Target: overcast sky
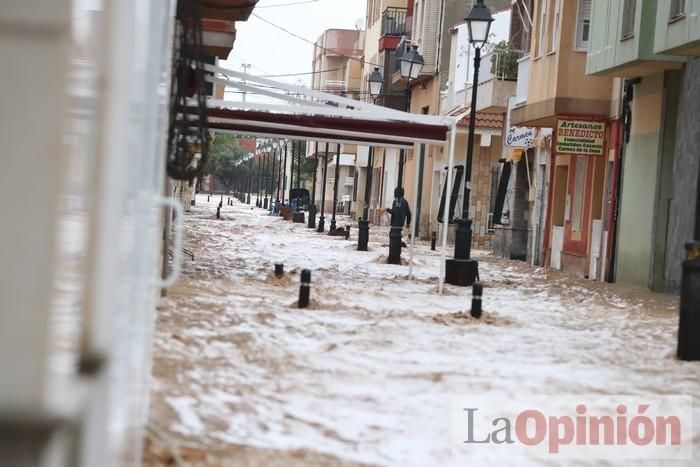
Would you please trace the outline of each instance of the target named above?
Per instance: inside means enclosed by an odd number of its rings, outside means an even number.
[[[232,52],[227,60],[221,62],[221,66],[239,71],[243,62],[253,65],[248,72],[255,75],[273,75],[311,72],[312,65],[313,44],[324,30],[334,28],[354,29],[358,23],[364,29],[366,0],[260,0],[247,22],[236,22],[237,35]],[[300,80],[308,87],[311,82],[310,75],[274,78],[293,84]],[[261,20],[260,17],[268,21],[308,40],[311,44],[293,36]],[[233,100],[240,100],[237,95]]]

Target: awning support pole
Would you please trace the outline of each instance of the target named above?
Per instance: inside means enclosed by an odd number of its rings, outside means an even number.
[[[438,293],[442,295],[443,291],[445,272],[445,260],[447,244],[447,237],[449,225],[449,218],[448,213],[449,209],[443,209],[442,229],[442,242],[440,254],[440,268],[438,289]],[[452,124],[450,135],[449,150],[446,193],[452,193],[452,188],[453,169],[454,161],[455,143],[458,119],[457,117]]]
[[[418,224],[418,219],[413,218],[410,228],[411,239],[409,263],[409,280],[414,280],[413,271],[414,250],[416,231],[416,227]],[[418,146],[414,143],[413,153],[414,157],[413,160],[415,161],[414,166],[416,169],[414,176],[414,187],[412,201],[411,205],[415,215],[418,212],[416,208],[418,195],[419,176],[416,164],[417,162],[416,155]]]

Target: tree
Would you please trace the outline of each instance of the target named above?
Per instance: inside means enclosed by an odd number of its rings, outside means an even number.
[[[492,74],[501,79],[517,79],[518,69],[518,62],[519,56],[517,52],[511,47],[509,43],[504,40],[493,46],[492,50],[493,54],[491,58],[491,70]]]
[[[234,182],[237,177],[247,175],[248,169],[246,164],[241,163],[246,155],[245,151],[239,147],[236,136],[231,134],[223,133],[217,133],[212,144],[207,165],[204,171],[205,174],[214,175],[221,184],[226,188],[231,188]]]

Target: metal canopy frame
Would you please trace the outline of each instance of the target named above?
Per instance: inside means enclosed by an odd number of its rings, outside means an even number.
[[[452,189],[452,173],[454,162],[455,140],[459,120],[468,115],[468,111],[458,115],[436,116],[410,113],[315,90],[276,81],[212,65],[205,65],[205,69],[212,74],[205,77],[209,81],[248,92],[252,92],[282,101],[282,104],[272,104],[209,99],[209,128],[214,131],[259,136],[299,139],[322,142],[363,145],[415,150],[418,144],[448,146],[448,172],[446,181],[448,194]],[[443,215],[443,224],[438,291],[443,294],[448,225],[446,209]],[[409,278],[413,278],[413,261],[417,221],[411,225],[411,238],[409,268]],[[413,206],[417,204],[417,187],[414,187]],[[414,182],[416,186],[418,180],[416,176]]]

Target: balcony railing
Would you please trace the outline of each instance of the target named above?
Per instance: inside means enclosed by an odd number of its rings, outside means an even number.
[[[337,80],[325,79],[321,81],[321,86],[323,89],[327,89],[331,88],[336,89],[343,89],[347,87],[347,81],[343,80]]]
[[[384,10],[382,17],[382,36],[400,36],[406,34],[406,17],[407,9],[405,8],[389,7]]]

